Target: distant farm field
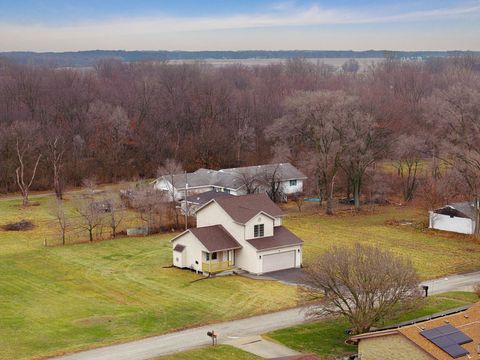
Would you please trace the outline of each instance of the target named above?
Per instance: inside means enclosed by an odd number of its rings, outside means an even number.
[[[271,281],[258,281],[236,276],[210,279],[194,282],[202,277],[191,272],[165,267],[171,264],[171,250],[169,240],[174,234],[164,234],[140,238],[127,238],[75,245],[44,247],[43,242],[54,243],[55,224],[48,210],[48,196],[33,199],[36,204],[26,209],[19,206],[20,199],[0,199],[0,225],[23,219],[30,220],[36,225],[33,230],[22,232],[8,232],[0,229],[0,359],[23,359],[92,347],[166,332],[185,327],[239,318],[295,306],[297,302],[297,291],[295,287]],[[346,214],[329,217],[309,210],[299,214],[292,208],[284,223],[305,241],[305,259],[321,253],[333,245],[350,246],[357,241],[378,245],[411,258],[423,279],[480,268],[480,244],[468,236],[456,236],[421,230],[412,225],[400,225],[402,220],[425,221],[425,214],[413,207],[377,207],[373,213],[366,211],[360,215]]]
[[[206,59],[200,61],[216,67],[219,67],[238,64],[245,66],[268,66],[268,65],[285,63],[288,59],[280,58],[265,59],[261,58],[252,58],[248,59]],[[314,64],[323,63],[332,66],[339,69],[343,64],[349,60],[348,58],[306,58],[305,60]],[[383,58],[359,58],[355,60],[360,64],[360,71],[366,71],[370,65],[386,60]],[[175,64],[192,63],[198,62],[200,60],[169,60],[169,63]]]

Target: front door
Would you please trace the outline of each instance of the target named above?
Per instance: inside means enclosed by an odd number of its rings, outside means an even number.
[[[229,250],[228,253],[228,265],[231,266],[235,264],[235,255],[234,250]]]

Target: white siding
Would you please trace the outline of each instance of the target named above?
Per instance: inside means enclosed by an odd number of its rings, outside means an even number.
[[[259,214],[253,218],[245,224],[245,239],[249,240],[255,238],[254,233],[254,226],[260,224],[264,224],[264,237],[273,236],[274,224],[274,220],[270,217],[267,216],[263,214]]]
[[[237,223],[226,213],[220,205],[219,205],[214,201],[200,210],[197,214],[197,227],[201,227],[222,224],[226,230],[239,242],[242,247],[241,249],[235,251],[235,265],[244,270],[254,273],[258,273],[258,256],[254,247],[245,241],[245,226]]]
[[[294,186],[290,186],[290,182],[289,180],[281,182],[283,183],[281,184],[283,193],[288,195],[291,194],[302,192],[303,192],[303,180],[299,179],[297,179],[297,184]]]
[[[186,232],[181,236],[176,239],[172,243],[172,249],[178,244],[185,246],[185,248],[183,251],[183,267],[190,268],[194,270],[202,271],[202,251],[208,251],[195,236],[190,232]],[[173,251],[174,261],[175,266],[175,255],[177,252]]]
[[[474,223],[471,219],[467,218],[455,217],[451,217],[448,215],[438,214],[431,211],[429,213],[429,227],[435,229],[454,232],[458,233],[469,234],[474,234]]]
[[[162,178],[161,177],[154,185],[154,189],[162,191],[167,191],[168,193],[169,200],[172,200],[172,196],[174,193],[175,200],[178,200],[183,198],[184,196],[183,192],[180,191],[173,187],[171,183]]]
[[[238,241],[243,240],[245,235],[243,226],[234,222],[232,218],[223,210],[223,208],[214,201],[208,205],[204,207],[199,211],[197,213],[197,227],[202,227],[214,225],[221,225]]]
[[[185,248],[182,252],[173,250],[173,265],[180,268],[184,268],[187,267],[185,259],[185,255],[186,251]]]

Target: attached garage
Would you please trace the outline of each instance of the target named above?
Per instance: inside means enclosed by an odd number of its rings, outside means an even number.
[[[262,271],[263,273],[281,270],[296,267],[296,254],[295,250],[290,250],[292,251],[287,251],[266,255],[263,256],[263,262]]]

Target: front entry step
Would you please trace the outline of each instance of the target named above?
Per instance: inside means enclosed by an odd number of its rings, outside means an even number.
[[[229,269],[227,270],[210,275],[215,277],[222,276],[234,275],[235,274],[238,272],[238,269]]]

